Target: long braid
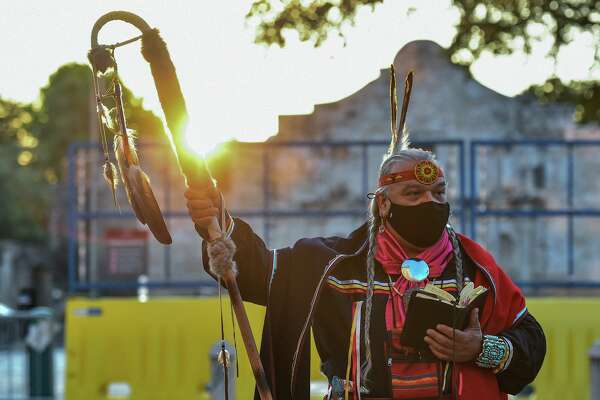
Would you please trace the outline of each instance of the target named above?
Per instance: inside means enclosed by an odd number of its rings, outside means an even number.
[[[377,203],[376,199],[372,199],[370,206],[369,231],[369,247],[367,257],[367,288],[365,310],[365,318],[363,335],[365,348],[365,360],[362,366],[362,380],[366,387],[368,375],[372,367],[372,356],[370,340],[370,326],[372,311],[372,307],[374,288],[375,265],[376,243],[376,238],[381,222],[379,215]]]
[[[447,226],[447,230],[452,243],[455,261],[456,268],[456,272],[457,288],[459,294],[464,285],[464,276],[462,256],[458,239],[454,230],[452,226],[449,223]]]

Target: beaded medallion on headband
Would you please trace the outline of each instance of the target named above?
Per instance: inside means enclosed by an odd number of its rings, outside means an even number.
[[[414,170],[416,179],[420,183],[424,184],[429,185],[433,183],[437,180],[440,175],[440,171],[438,167],[432,162],[428,160],[423,160],[416,165]]]

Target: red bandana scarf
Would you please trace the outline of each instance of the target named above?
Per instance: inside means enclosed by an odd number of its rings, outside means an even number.
[[[390,355],[396,354],[402,347],[399,338],[406,317],[402,297],[408,289],[425,286],[429,279],[417,283],[406,280],[401,273],[401,265],[408,257],[401,245],[389,231],[386,230],[377,234],[377,250],[375,258],[379,261],[387,274],[399,276],[393,286],[386,307],[386,328],[391,334],[391,343]],[[432,398],[439,396],[439,379],[440,373],[437,363],[427,362],[403,362],[393,361],[390,370],[393,399],[402,399]],[[452,256],[453,248],[446,229],[441,238],[434,244],[416,257],[423,260],[428,264],[430,269],[429,278],[439,277],[442,273]]]
[[[393,328],[400,329],[404,326],[405,312],[402,297],[407,290],[413,288],[417,287],[421,288],[425,286],[429,279],[427,279],[419,283],[406,280],[401,273],[401,266],[404,261],[409,258],[400,244],[387,228],[383,232],[379,232],[377,236],[377,249],[375,257],[381,264],[385,272],[390,275],[396,275],[398,277],[392,288],[390,297],[386,307],[386,327],[390,330]],[[452,257],[453,249],[448,233],[445,229],[442,236],[435,244],[428,248],[416,257],[423,260],[428,264],[430,269],[429,278],[435,278],[440,276]]]

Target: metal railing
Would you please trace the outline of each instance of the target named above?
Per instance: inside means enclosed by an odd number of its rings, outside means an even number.
[[[600,209],[577,208],[575,204],[575,162],[574,149],[600,145],[600,141],[592,140],[567,141],[561,140],[474,140],[467,147],[467,142],[459,140],[443,140],[418,143],[414,145],[429,147],[447,146],[456,150],[457,195],[453,204],[453,212],[463,233],[468,231],[473,238],[477,238],[477,228],[482,218],[493,217],[502,217],[514,220],[521,218],[545,218],[566,217],[568,226],[566,237],[568,279],[555,281],[518,281],[522,287],[565,288],[600,288],[600,282],[572,279],[575,270],[574,217],[600,217]],[[526,209],[482,207],[479,188],[481,158],[478,153],[481,149],[511,147],[519,148],[524,146],[541,148],[560,147],[567,149],[565,164],[566,206],[561,208],[551,209],[530,207]],[[369,166],[380,161],[369,159],[369,149],[376,146],[385,149],[387,141],[289,141],[246,144],[236,144],[236,149],[257,149],[261,151],[261,190],[263,198],[262,208],[231,211],[243,218],[262,218],[262,238],[269,244],[271,237],[272,222],[286,218],[296,218],[317,219],[337,217],[365,217],[365,208],[355,209],[281,209],[271,205],[271,163],[275,153],[285,149],[350,148],[359,150],[361,170],[361,189],[363,193],[369,193]],[[76,143],[69,148],[68,208],[69,232],[68,255],[69,285],[71,291],[82,291],[94,289],[135,289],[140,287],[139,282],[85,282],[78,278],[77,226],[79,222],[107,219],[135,219],[134,215],[126,206],[124,211],[78,210],[77,203],[76,155],[81,151],[100,151],[96,143]],[[196,289],[214,284],[203,281],[181,281],[167,279],[143,283],[148,288]],[[172,209],[170,196],[166,196],[162,206],[165,219],[188,218],[187,211]],[[165,165],[163,173],[163,191],[170,192],[172,184],[169,171],[170,165]],[[165,271],[170,271],[171,250],[168,246],[164,248]]]
[[[359,148],[361,156],[361,190],[365,195],[370,191],[368,169],[370,162],[378,163],[380,159],[370,161],[368,151],[371,147],[382,147],[382,152],[389,143],[385,141],[298,141],[251,143],[236,143],[236,150],[259,149],[262,153],[261,163],[263,204],[261,208],[246,210],[231,210],[233,214],[242,218],[262,218],[263,239],[268,244],[270,240],[272,221],[282,218],[306,218],[313,219],[339,217],[361,217],[366,215],[366,208],[340,210],[275,209],[270,202],[271,194],[271,172],[270,164],[273,152],[285,149],[348,148]],[[81,282],[77,275],[78,256],[77,247],[77,224],[81,221],[109,219],[135,219],[135,215],[130,211],[127,205],[123,211],[80,211],[77,206],[77,195],[76,158],[79,151],[101,151],[98,143],[80,142],[71,145],[68,151],[68,230],[69,234],[68,245],[68,255],[69,287],[71,291],[136,289],[140,287],[139,282]],[[414,143],[415,146],[434,147],[444,146],[455,149],[458,180],[458,200],[453,209],[453,214],[459,222],[462,230],[466,229],[467,213],[464,208],[466,183],[465,174],[465,146],[462,140],[440,140]],[[149,281],[142,286],[149,288],[193,289],[214,286],[213,282],[199,281],[172,281]],[[189,218],[187,211],[171,209],[170,196],[166,196],[162,206],[165,219]],[[171,165],[166,165],[163,170],[163,191],[169,193],[172,183],[169,178]],[[165,269],[170,269],[171,257],[171,249],[166,245],[164,252]],[[150,147],[163,145],[145,144]]]
[[[55,385],[53,371],[53,349],[52,344],[54,333],[53,314],[50,309],[41,307],[26,311],[16,311],[0,303],[0,400],[50,400],[55,398]]]
[[[541,140],[480,140],[472,141],[470,147],[470,190],[472,201],[469,208],[470,223],[469,227],[470,235],[473,239],[477,240],[477,227],[480,218],[491,217],[501,217],[514,219],[529,218],[567,218],[567,224],[566,246],[567,252],[567,280],[553,281],[522,281],[518,282],[521,287],[542,288],[600,288],[600,281],[580,280],[573,279],[575,271],[575,247],[574,240],[575,232],[574,217],[600,217],[600,208],[576,208],[575,203],[575,150],[587,147],[600,147],[600,140],[570,140],[572,141],[540,139]],[[538,148],[547,149],[553,147],[566,149],[565,165],[566,175],[565,183],[566,203],[565,207],[552,209],[540,208],[508,208],[504,209],[487,207],[483,208],[479,205],[480,196],[478,180],[479,162],[478,151],[482,149],[519,148],[519,147]],[[594,174],[590,174],[588,178],[595,179]],[[596,195],[600,199],[600,192]]]

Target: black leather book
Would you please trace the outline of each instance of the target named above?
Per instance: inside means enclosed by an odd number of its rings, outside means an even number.
[[[442,297],[438,297],[437,294],[423,289],[416,290],[411,293],[409,299],[405,323],[400,338],[402,345],[413,347],[420,349],[428,348],[428,346],[424,341],[427,329],[434,329],[439,324],[443,324],[463,331],[468,325],[471,312],[474,308],[479,308],[480,316],[488,293],[486,288],[478,287],[475,292],[470,296],[465,296],[461,293],[462,300],[457,301],[451,294],[447,293]],[[469,284],[467,292],[474,290],[472,284]]]

